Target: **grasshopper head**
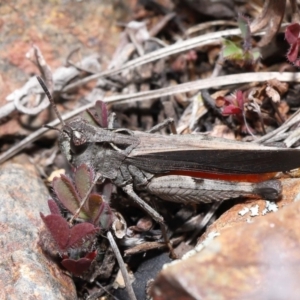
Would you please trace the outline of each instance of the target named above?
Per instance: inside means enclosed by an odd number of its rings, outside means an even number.
[[[88,142],[88,138],[86,134],[85,126],[85,122],[79,117],[74,119],[68,124],[64,125],[60,133],[59,140],[59,146],[61,151],[67,159],[70,162],[74,161],[74,157],[79,155],[85,152],[88,147],[89,143]]]

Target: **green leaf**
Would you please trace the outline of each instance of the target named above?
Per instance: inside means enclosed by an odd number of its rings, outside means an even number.
[[[87,111],[84,111],[81,115],[82,118],[88,123],[94,126],[99,127],[99,124],[98,124],[93,116],[92,112],[89,110],[85,110]]]
[[[100,207],[99,221],[100,227],[107,230],[108,229],[109,229],[113,221],[113,218],[114,216],[108,203],[104,202],[103,202]]]
[[[94,175],[92,171],[90,170],[86,164],[82,164],[76,169],[75,174],[75,184],[78,192],[81,199],[85,197],[92,185],[92,183]]]
[[[258,48],[254,48],[251,50],[252,56],[253,61],[254,61],[258,60],[261,56],[260,50]]]
[[[60,178],[55,177],[52,183],[53,188],[59,200],[65,208],[71,212],[73,215],[76,212],[80,204],[80,198],[73,185],[69,178],[62,174]],[[79,215],[80,218],[87,219],[87,214],[83,211],[81,211]]]
[[[241,14],[239,14],[238,19],[238,24],[239,28],[241,31],[241,35],[243,39],[248,41],[250,39],[251,35],[248,19],[244,16]]]
[[[242,60],[243,58],[243,51],[240,46],[239,46],[235,43],[229,40],[225,39],[223,39],[223,45],[224,43],[223,52],[223,56],[225,59],[234,60]]]

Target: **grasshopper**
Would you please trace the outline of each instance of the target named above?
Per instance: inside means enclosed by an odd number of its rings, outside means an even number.
[[[178,135],[162,135],[155,132],[166,126],[172,126],[173,122],[169,119],[147,132],[133,131],[124,128],[115,129],[108,120],[106,107],[103,102],[98,101],[95,106],[100,122],[92,124],[81,117],[75,118],[66,124],[58,113],[51,96],[42,79],[38,77],[38,80],[53,106],[62,124],[59,137],[60,150],[71,164],[76,167],[83,163],[87,164],[97,172],[98,178],[107,179],[120,188],[155,220],[163,226],[164,222],[163,217],[139,197],[136,191],[146,191],[164,200],[173,201],[186,204],[193,203],[221,201],[234,198],[256,196],[271,200],[277,200],[281,194],[281,185],[279,180],[268,180],[270,173],[288,171],[300,166],[300,153],[298,149],[281,148],[250,143],[246,143],[211,137],[202,134]],[[247,179],[254,178],[263,180],[259,182],[248,182]]]

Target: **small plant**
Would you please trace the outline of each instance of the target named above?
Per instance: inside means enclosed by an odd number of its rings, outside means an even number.
[[[61,264],[70,272],[77,276],[81,275],[88,270],[97,253],[95,250],[91,250],[93,246],[93,239],[95,235],[99,230],[99,227],[95,227],[93,224],[85,222],[71,226],[59,213],[59,209],[55,201],[51,199],[48,203],[51,213],[50,215],[45,216],[41,213],[41,217],[50,235],[56,246],[56,249],[62,258]],[[74,249],[84,249],[78,253],[85,253],[84,257],[75,257],[78,259],[74,259]],[[48,245],[45,243],[41,243],[42,247],[47,250]]]
[[[241,90],[237,90],[235,94],[229,96],[223,97],[224,105],[222,112],[222,113],[224,116],[231,115],[237,115],[242,116],[244,113],[244,105],[246,102],[243,92]]]
[[[60,215],[55,213],[55,214],[51,213],[50,215],[45,216],[41,213],[41,217],[52,237],[56,243],[59,251],[62,254],[66,253],[70,248],[78,247],[82,246],[85,240],[89,237],[93,235],[97,232],[99,228],[90,223],[85,222],[77,224],[71,227],[69,223]],[[54,205],[55,202],[53,200],[49,200],[49,207]]]
[[[113,214],[108,203],[104,201],[101,195],[95,193],[91,193],[93,182],[95,176],[93,171],[89,169],[87,165],[83,164],[76,169],[74,173],[74,183],[67,176],[63,175],[59,178],[54,178],[52,185],[57,198],[58,203],[69,212],[68,216],[78,214],[77,224],[73,225],[64,218],[61,214],[61,210],[56,202],[52,199],[48,200],[48,204],[51,214],[46,216],[41,213],[41,217],[50,235],[56,246],[58,252],[62,258],[61,264],[75,276],[79,276],[88,270],[97,253],[95,249],[95,236],[99,230],[108,230],[113,220]],[[48,246],[42,243],[43,248]],[[85,204],[81,205],[85,199]],[[82,207],[79,211],[77,210]]]
[[[287,54],[287,59],[297,67],[300,67],[300,60],[299,56],[300,44],[300,24],[298,23],[294,23],[286,27],[285,34],[285,38],[289,44],[290,48]]]
[[[77,260],[69,258],[68,257],[63,259],[61,263],[67,270],[76,276],[80,276],[90,268],[92,261],[96,258],[97,254],[97,251],[93,251],[86,254],[85,257],[77,259]]]
[[[223,41],[224,45],[223,50],[223,58],[234,62],[240,65],[247,65],[252,64],[257,61],[260,57],[260,51],[256,48],[252,48],[251,35],[249,20],[245,17],[239,14],[238,21],[238,25],[241,31],[241,37],[236,37],[232,40],[224,39]]]
[[[232,118],[236,123],[240,125],[241,132],[246,132],[252,135],[257,131],[265,134],[265,122],[268,122],[270,119],[264,117],[267,111],[270,116],[271,112],[279,123],[284,121],[284,117],[281,113],[279,107],[281,107],[281,95],[287,91],[287,86],[274,79],[263,84],[258,88],[244,91],[238,90],[234,93],[226,96],[219,96],[216,100],[216,106],[220,109],[223,116],[232,116]]]
[[[108,113],[106,104],[102,101],[98,100],[96,102],[93,110],[88,109],[88,110],[84,112],[82,116],[85,120],[93,125],[102,127],[103,128],[107,128],[108,126]]]
[[[245,93],[238,89],[235,93],[224,97],[218,97],[216,100],[216,105],[221,108],[222,112],[222,115],[227,116],[232,115],[237,120],[239,124],[241,124],[242,131],[245,131],[249,133],[249,134],[253,134],[254,130],[247,122],[246,116],[247,112],[247,107],[249,104],[249,100]],[[258,110],[257,113],[259,113]]]
[[[97,255],[96,247],[98,240],[95,235],[101,230],[108,230],[112,224],[113,218],[113,214],[108,203],[104,201],[102,195],[96,193],[92,193],[95,177],[94,171],[85,164],[81,164],[74,172],[74,181],[64,175],[53,179],[52,186],[56,196],[57,202],[51,199],[47,202],[51,213],[52,214],[45,216],[41,213],[41,217],[46,226],[49,235],[54,244],[55,249],[62,258],[61,264],[75,276],[80,276],[88,270]],[[108,127],[108,113],[105,103],[101,101],[97,101],[93,110],[89,110],[83,114],[83,118],[88,122],[96,126]],[[105,183],[103,188],[104,192],[109,191],[106,196],[110,197],[111,188],[111,183]],[[41,240],[42,247],[46,250],[50,243],[47,237]],[[69,218],[69,222],[62,216],[60,207],[67,210],[66,218]],[[73,221],[78,224],[72,225]]]
[[[100,216],[104,217],[104,214],[107,213],[111,215],[110,209],[107,203],[103,201],[101,195],[93,193],[87,196],[93,184],[93,180],[95,176],[94,172],[90,169],[84,164],[76,169],[74,173],[74,185],[72,182],[67,176],[63,175],[59,178],[54,178],[52,185],[56,195],[59,201],[71,214],[75,215],[83,202],[85,197],[88,197],[78,215],[78,217],[83,220],[97,225],[100,221],[106,230],[110,225],[110,221],[108,219],[108,224],[104,224],[100,220]]]

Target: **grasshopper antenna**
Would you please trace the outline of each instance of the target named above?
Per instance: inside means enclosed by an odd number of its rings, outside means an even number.
[[[42,127],[44,127],[49,129],[54,130],[61,132],[61,130],[53,126],[47,125],[47,124]]]
[[[37,79],[45,93],[49,100],[59,120],[63,127],[64,125],[65,127],[65,123],[61,116],[61,115],[58,110],[56,106],[52,96],[49,91],[45,83],[41,77],[40,76],[36,76]]]

